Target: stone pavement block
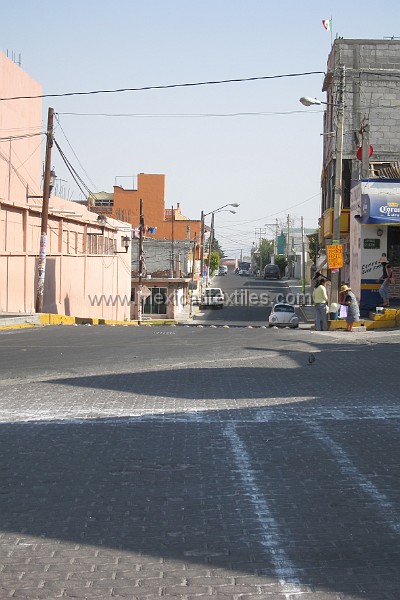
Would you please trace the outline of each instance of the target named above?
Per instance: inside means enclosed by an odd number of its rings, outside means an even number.
[[[162,342],[152,348],[158,361],[125,369],[110,363],[108,372],[97,373],[93,367],[29,383],[19,382],[1,387],[0,422],[1,481],[0,510],[4,535],[0,540],[0,579],[8,595],[13,589],[47,591],[51,600],[62,589],[64,597],[107,599],[113,597],[152,600],[159,597],[187,599],[204,597],[281,600],[398,600],[400,553],[398,544],[400,460],[397,349],[384,345],[311,336],[299,338],[295,332],[279,332],[280,345],[271,346],[266,332],[234,337],[233,351],[219,338],[218,357],[211,346],[199,351],[195,364],[181,356],[179,365],[166,365],[161,356]],[[382,385],[376,374],[383,368],[393,375]],[[312,367],[306,365],[311,346],[318,357]],[[195,339],[184,332],[181,341],[188,345]],[[354,374],[364,373],[354,387]],[[298,577],[296,589],[289,583]]]

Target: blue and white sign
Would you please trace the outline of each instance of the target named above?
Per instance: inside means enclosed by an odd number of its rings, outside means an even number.
[[[361,222],[364,224],[384,224],[389,225],[395,223],[400,223],[400,195],[375,194],[371,193],[369,194],[362,194],[361,199]]]

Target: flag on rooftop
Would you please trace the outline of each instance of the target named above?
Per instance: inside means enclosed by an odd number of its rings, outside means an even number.
[[[329,19],[325,19],[321,21],[324,28],[326,31],[330,31],[331,29],[331,20]]]

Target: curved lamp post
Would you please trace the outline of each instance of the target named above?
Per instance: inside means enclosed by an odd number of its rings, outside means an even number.
[[[202,294],[203,284],[204,258],[204,246],[205,224],[205,217],[212,215],[211,227],[211,231],[213,230],[214,218],[214,214],[218,212],[222,211],[228,207],[238,208],[241,205],[237,203],[228,203],[214,210],[207,213],[201,212],[201,230],[200,253],[200,270],[201,292]],[[235,210],[230,212],[235,213]]]

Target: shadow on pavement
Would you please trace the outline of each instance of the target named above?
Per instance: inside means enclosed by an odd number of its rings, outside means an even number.
[[[58,386],[98,389],[101,395],[111,390],[159,397],[160,408],[165,398],[177,398],[186,408],[159,417],[87,421],[76,423],[17,423],[0,425],[0,448],[2,456],[0,505],[1,531],[62,540],[206,565],[208,569],[238,570],[256,577],[266,586],[280,578],[316,589],[353,594],[352,598],[384,599],[383,592],[396,594],[399,586],[399,439],[396,431],[363,409],[366,387],[351,393],[345,381],[337,380],[337,400],[332,402],[332,353],[327,352],[325,358],[317,356],[316,366],[306,366],[305,353],[289,354],[284,360],[297,362],[298,368],[263,368],[246,366],[233,369],[192,369],[55,379],[50,383],[56,394]],[[381,409],[396,406],[398,382],[393,380],[378,397]],[[226,410],[217,402],[224,398],[248,400],[248,405]],[[293,386],[293,393],[279,400],[280,379]],[[190,413],[192,400],[209,400],[203,412]],[[372,394],[372,377],[364,384]],[[255,407],[251,405],[253,399],[263,400]]]

